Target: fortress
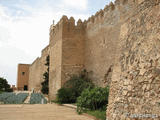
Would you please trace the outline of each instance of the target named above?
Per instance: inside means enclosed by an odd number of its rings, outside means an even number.
[[[160,112],[160,0],[116,0],[114,4],[112,2],[102,10],[98,11],[95,15],[90,17],[88,20],[83,22],[79,19],[76,25],[73,17],[68,18],[64,15],[56,25],[51,25],[50,30],[50,41],[48,46],[42,50],[41,57],[36,59],[33,63],[29,65],[19,64],[18,69],[18,77],[17,86],[19,90],[26,88],[30,90],[34,89],[38,92],[41,88],[41,83],[43,80],[43,74],[47,69],[45,65],[47,55],[50,55],[49,84],[49,96],[50,100],[55,99],[56,93],[70,77],[70,75],[78,73],[84,69],[92,72],[92,79],[95,84],[102,87],[110,84],[110,90],[109,103],[107,109],[107,120],[122,120],[145,119],[149,119],[160,120],[159,110]]]

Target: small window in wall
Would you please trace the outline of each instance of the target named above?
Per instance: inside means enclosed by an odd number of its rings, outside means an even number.
[[[22,75],[25,75],[25,72],[22,72]]]

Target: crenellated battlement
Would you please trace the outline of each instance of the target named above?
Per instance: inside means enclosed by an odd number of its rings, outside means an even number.
[[[108,6],[107,4],[104,8],[105,9],[101,9],[93,15],[86,20],[82,21],[80,18],[75,24],[75,19],[72,17],[69,18],[65,15],[63,15],[59,22],[56,25],[52,24],[50,28],[50,37],[55,37],[60,34],[62,34],[59,32],[61,32],[65,29],[71,32],[71,31],[76,29],[78,30],[76,31],[81,30],[92,28],[96,25],[103,23],[105,21],[107,21],[109,25],[110,24],[114,21],[114,23],[119,22],[120,18],[120,13],[123,16],[124,13],[130,10],[142,1],[144,0],[117,0],[113,3],[114,2],[110,2]],[[133,6],[127,8],[126,6]],[[116,18],[119,17],[118,19]],[[128,9],[125,9],[126,8]],[[124,9],[126,10],[123,10]]]
[[[104,17],[104,13],[107,12],[112,12],[115,8],[115,4],[112,2],[110,2],[110,4],[105,6],[105,8],[104,9],[100,9],[97,13],[96,11],[96,14],[91,16],[91,17],[88,18],[87,23],[91,22],[94,23],[95,21],[95,19],[102,18]]]
[[[52,32],[53,31],[55,35],[63,26],[63,25],[67,24],[69,28],[74,28],[72,27],[76,28],[81,26],[82,28],[87,27],[87,28],[91,26],[94,26],[92,25],[100,22],[103,21],[104,17],[106,16],[110,16],[115,10],[119,10],[120,11],[119,5],[120,7],[121,5],[121,8],[125,7],[126,5],[130,5],[134,6],[140,2],[137,2],[141,0],[129,0],[131,1],[125,0],[116,0],[113,4],[113,2],[110,2],[108,6],[107,4],[104,8],[105,9],[101,9],[94,14],[96,15],[93,15],[86,20],[83,21],[79,19],[75,25],[75,19],[72,17],[69,18],[65,15],[63,15],[59,22],[55,25],[51,25],[50,31]]]
[[[105,9],[101,9],[94,14],[96,15],[93,15],[83,22],[82,22],[78,20],[76,25],[75,23],[75,19],[72,17],[69,18],[65,15],[63,15],[59,22],[55,25],[51,25],[51,29],[50,30],[58,31],[60,26],[62,26],[62,24],[66,24],[71,23],[69,24],[75,27],[83,24],[83,25],[88,24],[90,24],[96,22],[97,20],[104,19],[105,16],[103,15],[108,14],[113,14],[114,10],[116,9],[120,10],[119,7],[121,6],[122,9],[124,7],[125,9],[125,6],[138,6],[136,5],[140,4],[146,0],[115,0],[114,4],[113,2],[108,3],[110,4],[108,5],[107,5],[103,8]],[[158,0],[152,0],[156,2]]]
[[[147,0],[115,0],[114,4],[113,2],[111,2],[107,5],[103,8],[105,9],[100,9],[100,10],[90,17],[84,22],[82,23],[85,23],[87,28],[89,28],[104,21],[105,18],[106,22],[108,18],[111,19],[110,17],[107,18],[107,16],[112,16],[113,15],[118,12],[119,12],[119,14],[123,16],[123,14],[124,14],[131,11],[139,5],[143,3],[143,2],[147,2]],[[158,0],[149,0],[150,2],[157,3],[160,1]]]
[[[71,29],[81,29],[82,27],[82,30],[85,26],[87,22],[87,21],[82,22],[82,21],[80,18],[75,25],[75,19],[72,17],[68,18],[67,16],[63,15],[59,22],[55,25],[52,24],[50,27],[50,36],[54,35],[54,36],[64,29],[64,26],[66,26],[68,30]]]
[[[74,32],[74,34],[81,34],[81,33],[86,31],[89,32],[90,30],[91,34],[96,28],[98,28],[97,26],[105,25],[109,27],[112,27],[118,24],[118,23],[122,23],[126,20],[131,17],[133,12],[131,11],[135,11],[137,6],[144,3],[150,2],[155,3],[159,2],[159,0],[115,0],[115,3],[111,2],[102,9],[101,9],[98,11],[93,15],[86,20],[82,21],[80,18],[75,24],[75,20],[74,17],[72,17],[68,18],[67,16],[63,15],[59,22],[56,25],[52,24],[50,28],[50,43],[51,43],[55,44],[58,39],[59,41],[59,38],[62,38],[63,33],[67,33],[68,34],[72,32]]]
[[[98,24],[102,22],[104,22],[104,18],[107,22],[107,19],[111,19],[111,17],[106,17],[109,16],[113,16],[114,14],[119,12],[120,15],[121,13],[121,15],[128,11],[132,10],[132,8],[136,7],[139,3],[140,5],[140,0],[117,0],[113,3],[114,2],[110,2],[108,6],[107,4],[104,8],[105,9],[101,9],[97,12],[95,13],[97,14],[93,15],[87,19],[89,20],[86,21],[86,25],[88,29],[89,28],[93,26],[95,25],[93,24]],[[128,5],[129,6],[131,6],[127,8],[129,9],[126,9]],[[123,10],[124,9],[126,10]]]

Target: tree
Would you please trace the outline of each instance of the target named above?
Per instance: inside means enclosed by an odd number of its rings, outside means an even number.
[[[0,78],[0,91],[5,92],[12,92],[14,90],[12,89],[11,89],[9,84],[8,84],[7,80],[1,77]]]
[[[47,71],[43,74],[44,80],[41,84],[42,86],[41,92],[44,94],[48,94],[49,90],[49,63],[50,65],[49,61],[50,59],[49,54],[46,58],[46,61],[45,66],[47,66]]]

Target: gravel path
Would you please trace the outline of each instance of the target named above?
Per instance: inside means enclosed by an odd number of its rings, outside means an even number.
[[[82,115],[78,115],[74,109],[68,107],[62,106],[55,104],[41,104],[33,105],[26,104],[22,105],[0,105],[0,120],[95,120],[87,116]]]

